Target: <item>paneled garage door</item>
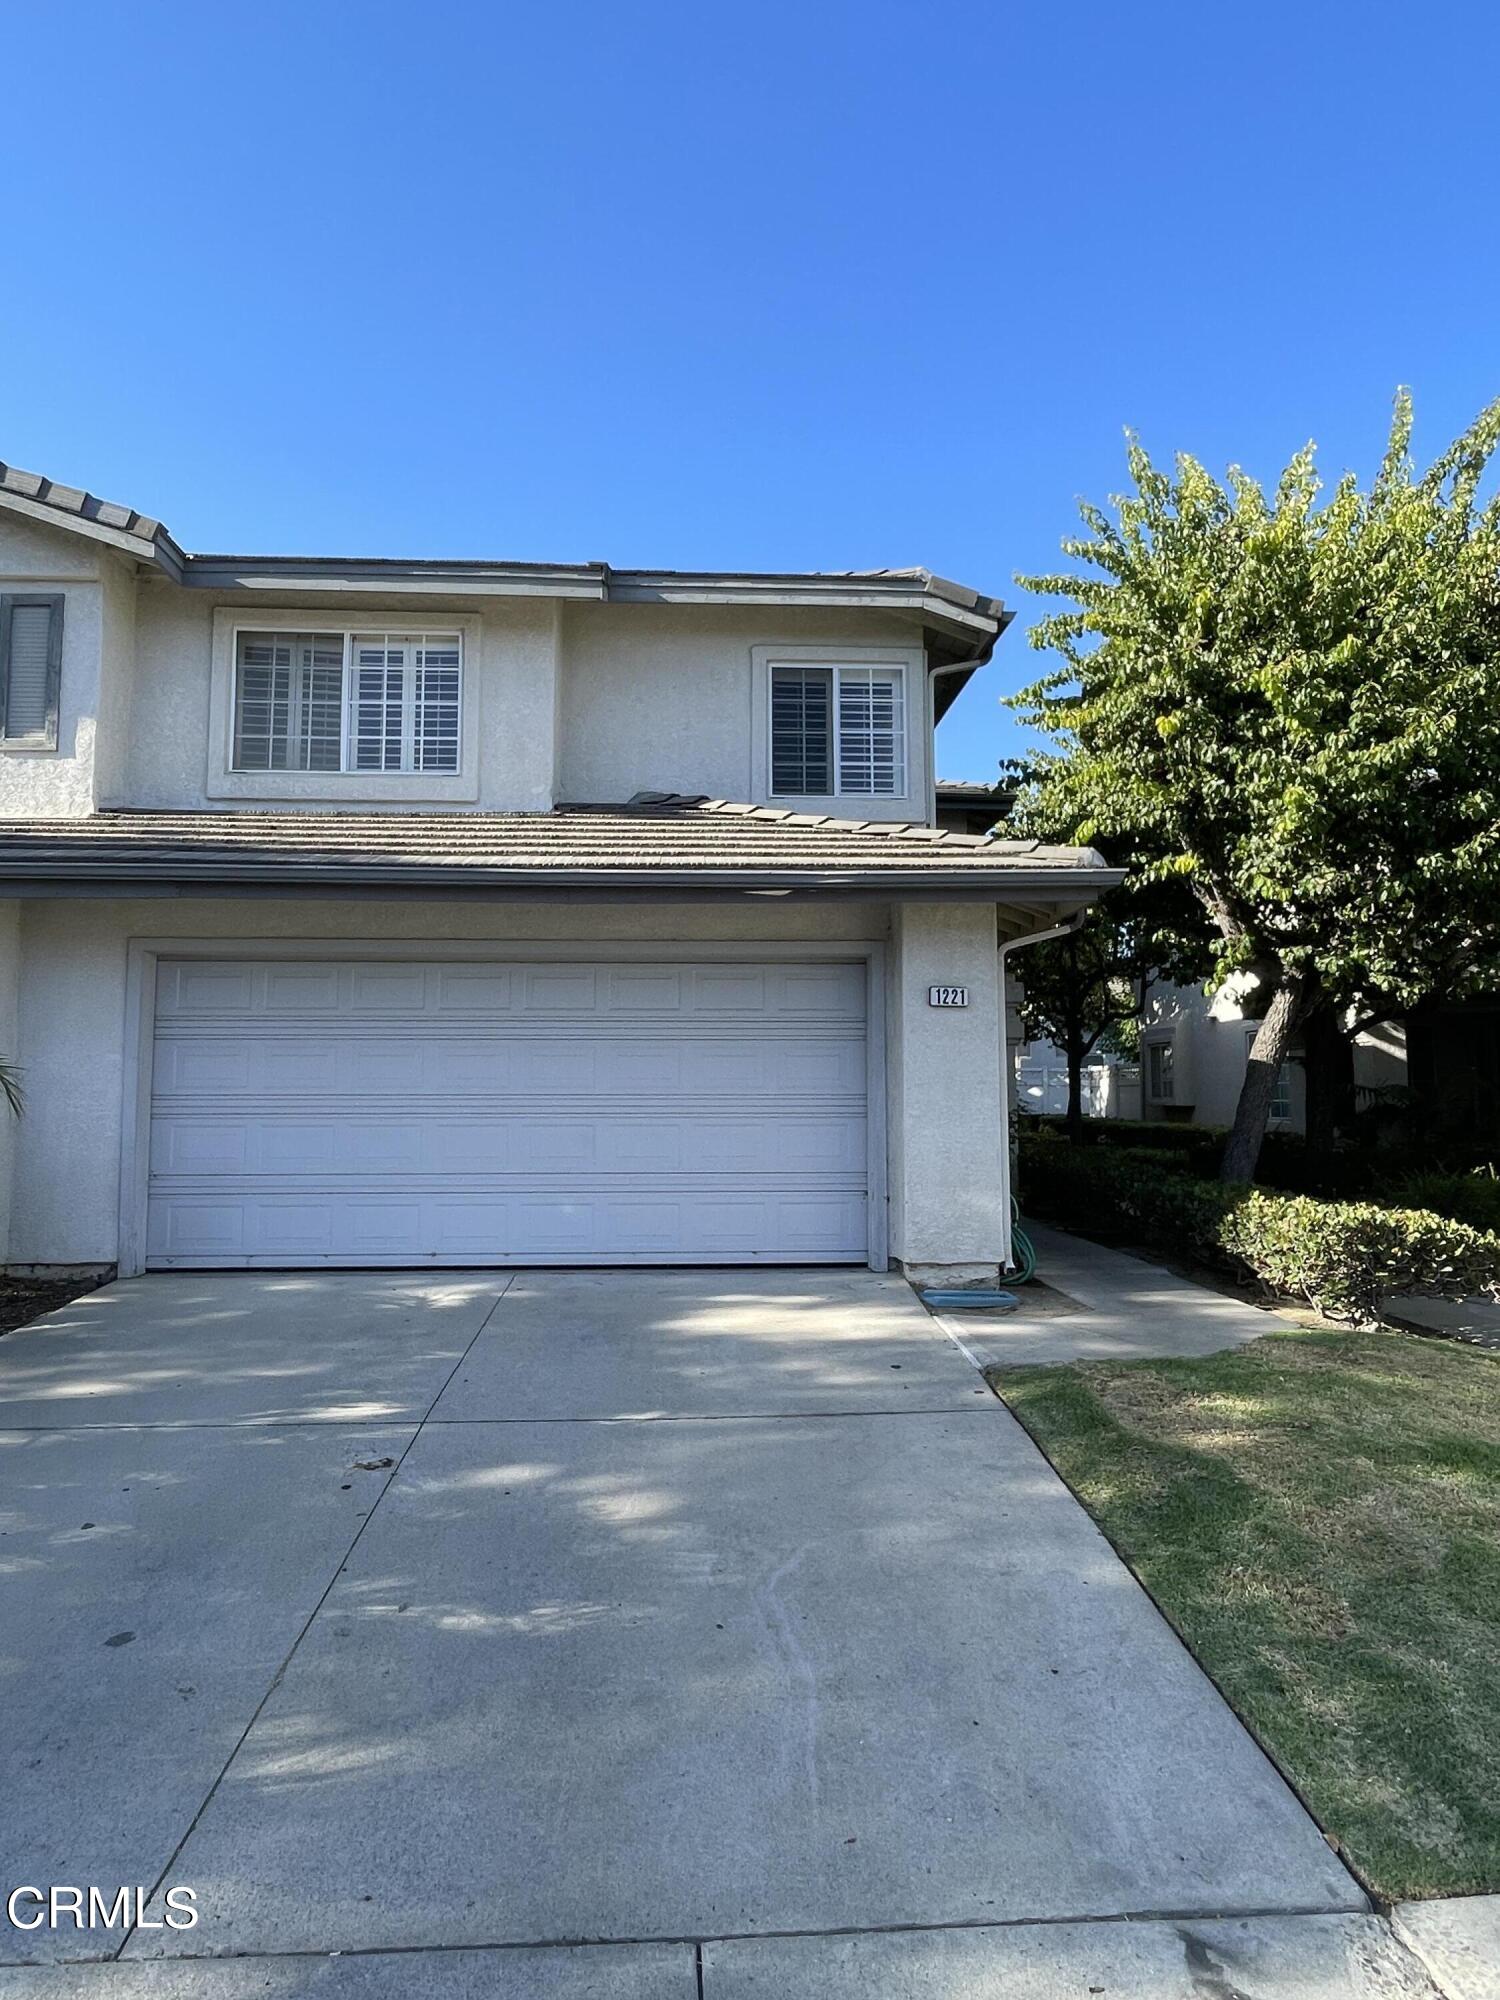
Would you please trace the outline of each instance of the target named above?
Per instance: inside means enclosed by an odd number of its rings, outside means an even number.
[[[158,963],[147,1255],[151,1267],[864,1260],[867,1254],[866,971],[863,963],[215,962],[165,959]]]

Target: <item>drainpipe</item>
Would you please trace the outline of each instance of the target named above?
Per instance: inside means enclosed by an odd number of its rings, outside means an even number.
[[[1013,1138],[1011,1108],[1011,1080],[1006,997],[1007,956],[1011,951],[1070,935],[1080,929],[1089,910],[1085,905],[1064,923],[1013,938],[999,947],[1000,1009],[1000,1030],[999,1041],[1001,1097],[1005,1123],[1005,1143],[1002,1149],[1001,1178],[1002,1225],[1006,1267],[1012,1264],[1012,1176]]]
[[[971,659],[929,667],[927,671],[925,696],[927,704],[926,731],[928,758],[925,819],[928,825],[935,824],[936,758],[935,731],[935,683],[941,677],[959,672],[972,673],[976,664],[983,664],[983,659]]]

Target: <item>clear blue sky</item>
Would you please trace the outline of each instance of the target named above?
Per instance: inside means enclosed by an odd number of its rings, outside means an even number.
[[[1013,599],[1016,569],[1050,568],[1079,494],[1101,499],[1120,485],[1125,424],[1161,456],[1181,447],[1269,475],[1310,436],[1329,470],[1374,465],[1395,384],[1415,389],[1419,450],[1433,450],[1500,389],[1500,216],[1491,99],[1500,64],[1500,16],[1483,4],[1041,5],[689,5],[273,4],[136,8],[72,1],[6,9],[7,130],[0,188],[0,457],[156,513],[193,549],[603,559],[622,565],[842,568],[918,562]],[[984,778],[1018,738],[998,699],[1037,669],[1019,621],[942,729],[943,775]]]

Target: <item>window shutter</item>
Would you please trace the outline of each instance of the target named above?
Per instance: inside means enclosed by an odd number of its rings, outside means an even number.
[[[774,795],[821,797],[833,792],[832,709],[833,674],[831,668],[773,668],[771,679],[771,790]]]
[[[402,766],[405,648],[398,644],[376,643],[357,637],[354,647],[352,726],[354,768],[364,771],[400,770]]]
[[[0,596],[0,739],[39,748],[56,747],[60,677],[63,600],[61,595],[20,595]]]
[[[898,670],[841,666],[838,683],[839,792],[872,795],[899,795],[905,792],[903,679]]]
[[[424,640],[417,650],[414,707],[414,735],[415,769],[452,772],[459,768],[460,684],[460,655],[458,645],[446,641],[432,642]]]
[[[458,633],[415,636],[338,632],[246,631],[238,634],[235,670],[233,764],[236,771],[373,772],[458,772],[461,760],[462,640]]]
[[[343,703],[343,635],[308,635],[297,640],[297,728],[298,768],[314,771],[339,771],[342,760]]]

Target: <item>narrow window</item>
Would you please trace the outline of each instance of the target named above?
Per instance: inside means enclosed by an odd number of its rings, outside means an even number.
[[[17,748],[55,749],[57,745],[64,598],[61,594],[0,594],[0,741]]]
[[[788,665],[772,667],[770,681],[772,795],[813,797],[839,795],[904,796],[906,785],[904,674],[899,667],[851,666],[821,667]]]

